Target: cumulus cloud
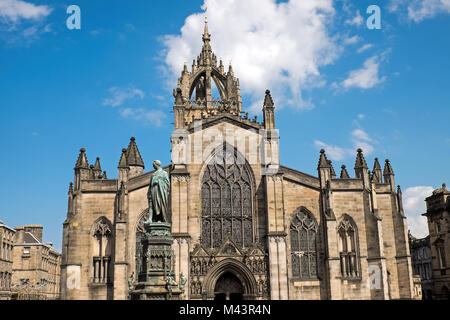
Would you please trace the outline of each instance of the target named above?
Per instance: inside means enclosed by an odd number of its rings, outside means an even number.
[[[315,0],[289,1],[278,3],[272,0],[249,0],[245,1],[227,0],[205,0],[203,10],[207,7],[209,30],[212,35],[212,47],[218,57],[222,57],[225,64],[232,60],[234,71],[240,82],[242,92],[250,97],[252,103],[259,102],[263,97],[265,89],[270,88],[278,106],[285,104],[301,108],[313,108],[312,102],[302,98],[303,89],[323,85],[319,68],[335,61],[340,53],[340,46],[336,37],[330,35],[326,27],[332,23],[335,12],[332,0]],[[172,76],[172,82],[175,86],[174,78],[178,77],[185,61],[190,61],[199,54],[201,47],[201,35],[203,31],[205,12],[190,14],[181,29],[181,35],[166,35],[161,39],[166,49],[163,53],[167,69]]]
[[[162,126],[162,120],[166,118],[166,114],[163,112],[159,110],[149,110],[142,108],[126,108],[119,111],[122,117],[130,119],[142,121],[147,122],[156,126]]]
[[[109,89],[110,97],[103,100],[103,105],[111,106],[114,107],[121,106],[125,101],[137,98],[141,99],[144,98],[145,94],[142,90],[132,87],[123,88],[117,87],[113,87]]]
[[[427,218],[420,215],[426,211],[425,198],[431,195],[434,189],[430,186],[417,186],[408,188],[403,192],[403,205],[405,213],[407,217],[407,225],[413,236],[420,238],[427,236],[429,234],[427,222]]]
[[[389,7],[388,7],[391,12],[406,12],[409,19],[417,23],[429,18],[432,18],[441,13],[450,14],[450,0],[391,0]]]
[[[350,72],[348,78],[344,80],[341,84],[345,89],[349,89],[354,87],[364,89],[368,89],[373,87],[385,81],[386,77],[380,77],[379,72],[380,60],[378,56],[374,56],[367,59],[361,68]]]
[[[43,5],[36,5],[25,1],[19,0],[2,0],[0,3],[0,17],[7,22],[11,22],[15,23],[22,19],[26,20],[28,19],[37,20],[46,17],[50,14],[52,10],[49,6]]]

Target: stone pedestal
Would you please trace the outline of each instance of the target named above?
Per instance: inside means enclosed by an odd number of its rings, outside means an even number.
[[[144,254],[142,264],[142,269],[138,276],[138,282],[130,295],[132,300],[178,300],[183,292],[174,281],[175,277],[174,267],[175,265],[175,254],[172,248],[173,238],[170,231],[171,227],[169,223],[162,222],[144,223],[146,233],[142,240],[143,244]]]

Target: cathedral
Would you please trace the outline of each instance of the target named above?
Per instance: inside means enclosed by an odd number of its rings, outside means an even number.
[[[343,165],[339,177],[323,149],[319,152],[316,176],[281,165],[279,158],[279,137],[275,119],[275,103],[268,89],[265,93],[262,122],[248,116],[243,110],[239,81],[230,64],[227,72],[212,50],[208,25],[205,21],[202,50],[189,71],[185,63],[174,94],[174,129],[171,139],[172,162],[164,167],[170,178],[169,217],[173,242],[175,283],[184,280],[182,299],[206,300],[328,300],[413,299],[413,280],[406,219],[403,209],[401,188],[395,184],[394,171],[388,159],[383,168],[376,158],[371,172],[361,149],[357,149],[353,178]],[[116,179],[108,178],[103,171],[98,157],[93,165],[89,163],[85,149],[81,148],[74,170],[74,181],[69,185],[67,218],[64,222],[61,267],[61,299],[120,300],[130,299],[130,293],[142,270],[144,223],[149,215],[147,195],[152,171],[146,172],[136,139],[132,137],[127,148],[122,149]],[[145,159],[148,165],[156,159]]]

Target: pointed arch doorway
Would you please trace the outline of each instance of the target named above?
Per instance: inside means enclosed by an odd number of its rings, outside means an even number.
[[[211,268],[207,274],[205,279],[204,290],[205,288],[206,299],[222,301],[227,300],[252,300],[256,298],[258,292],[255,278],[250,270],[241,262],[232,258],[228,258],[221,261]]]
[[[214,290],[214,300],[219,301],[229,300],[236,301],[243,300],[244,288],[241,282],[233,273],[229,272],[224,272],[219,278],[216,282]]]

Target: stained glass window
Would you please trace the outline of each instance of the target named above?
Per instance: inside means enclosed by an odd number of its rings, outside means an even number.
[[[204,246],[210,248],[218,248],[228,236],[240,247],[249,247],[254,241],[253,223],[252,186],[250,178],[250,170],[243,160],[236,155],[234,148],[228,148],[224,146],[208,164],[205,170],[202,181],[202,228],[201,241]]]

